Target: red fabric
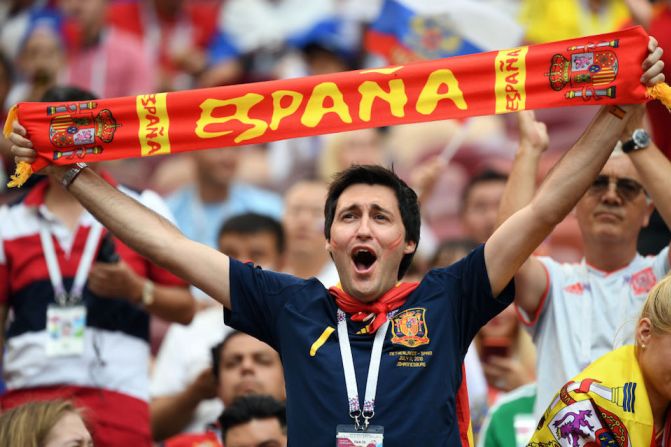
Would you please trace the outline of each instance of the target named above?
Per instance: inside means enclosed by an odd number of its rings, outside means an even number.
[[[366,304],[352,297],[339,287],[333,287],[329,288],[329,292],[334,298],[339,308],[345,312],[352,315],[352,321],[365,321],[367,317],[371,314],[375,315],[372,320],[366,327],[366,333],[375,333],[380,326],[387,320],[387,313],[398,308],[404,304],[408,296],[414,289],[418,287],[419,283],[400,283],[388,291],[381,297],[372,303]]]
[[[215,434],[211,432],[200,434],[184,434],[178,435],[169,439],[164,442],[164,447],[221,447],[222,445],[217,438]]]
[[[473,447],[469,440],[469,433],[471,430],[471,419],[467,383],[465,365],[462,363],[462,381],[458,390],[456,398],[456,408],[457,418],[462,447]]]
[[[665,49],[662,59],[665,65],[664,69],[664,73],[667,80],[671,79],[671,35],[671,5],[667,2],[662,2],[656,7],[654,16],[650,24],[649,33],[657,39],[661,48]],[[657,101],[652,101],[647,104],[648,115],[650,120],[654,141],[667,158],[671,158],[671,132],[668,131],[671,127],[671,116],[665,106]]]
[[[648,35],[642,28],[636,27],[613,33],[433,61],[424,61],[380,69],[362,70],[301,78],[74,103],[21,103],[9,113],[22,123],[38,153],[32,171],[37,171],[50,163],[70,165],[74,161],[100,161],[260,143],[271,141],[365,128],[514,112],[521,110],[585,104],[641,103],[646,101],[646,87],[640,83],[642,61],[647,54]]]
[[[150,429],[149,408],[146,402],[116,392],[93,388],[66,386],[16,390],[10,391],[0,397],[0,406],[4,411],[30,401],[63,398],[73,400],[76,406],[86,409],[85,417],[96,447],[117,447],[122,446],[145,447],[152,447]]]

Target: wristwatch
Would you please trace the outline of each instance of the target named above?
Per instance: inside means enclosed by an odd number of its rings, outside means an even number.
[[[622,144],[622,149],[625,153],[629,153],[633,151],[640,150],[648,147],[651,141],[650,137],[646,130],[639,128],[633,131],[631,139],[627,141]]]
[[[87,163],[80,162],[75,164],[72,168],[67,171],[61,180],[62,186],[67,190],[77,176],[81,173],[82,170],[88,167]]]

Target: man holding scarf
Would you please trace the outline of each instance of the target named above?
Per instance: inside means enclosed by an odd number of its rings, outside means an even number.
[[[226,322],[277,348],[283,361],[287,389],[289,445],[332,446],[336,436],[338,445],[382,445],[382,435],[386,445],[456,446],[460,443],[454,398],[462,378],[461,362],[476,331],[511,302],[514,296],[513,275],[532,252],[572,208],[597,175],[633,112],[633,106],[603,108],[576,144],[548,176],[531,203],[505,221],[485,244],[451,267],[430,271],[420,284],[396,284],[409,265],[419,239],[419,210],[415,193],[393,173],[380,167],[359,166],[343,171],[331,185],[325,207],[326,248],[336,263],[342,285],[327,291],[317,280],[305,280],[252,267],[185,238],[175,227],[127,197],[121,195],[85,167],[48,167],[49,174],[55,176],[83,205],[129,246],[205,291],[224,305]],[[660,49],[652,38],[641,81],[649,86],[663,80]],[[36,154],[21,125],[15,124],[11,139],[17,161],[34,161]]]

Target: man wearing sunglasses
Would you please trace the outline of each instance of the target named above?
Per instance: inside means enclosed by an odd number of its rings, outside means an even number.
[[[669,270],[669,247],[664,248],[657,256],[643,257],[637,251],[637,241],[640,230],[647,225],[655,205],[667,224],[671,221],[671,164],[640,127],[645,110],[642,106],[637,108],[622,136],[623,144],[617,147],[597,177],[574,208],[584,247],[584,258],[580,263],[564,264],[547,257],[530,257],[515,276],[516,290],[515,303],[522,321],[530,327],[537,349],[537,372],[538,392],[534,412],[537,420],[550,402],[556,390],[596,359],[623,344],[634,343],[632,315],[637,315],[648,292]],[[544,124],[535,122],[532,112],[522,112],[520,146],[502,201],[499,217],[500,222],[531,200],[540,156],[548,139]]]

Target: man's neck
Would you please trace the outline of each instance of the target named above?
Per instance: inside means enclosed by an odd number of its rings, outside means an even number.
[[[584,241],[585,247],[585,261],[591,266],[606,272],[611,272],[625,267],[630,264],[637,254],[636,241],[627,241],[619,243],[611,241]]]
[[[288,250],[283,271],[298,277],[306,279],[317,276],[321,273],[326,265],[329,261],[328,253],[324,250],[315,250],[309,253],[297,252]]]
[[[75,230],[79,221],[80,217],[84,210],[83,206],[79,202],[79,201],[60,185],[57,181],[50,178],[48,187],[45,194],[44,203],[48,210],[52,213],[66,226],[73,231]]]
[[[215,203],[222,202],[227,200],[229,195],[230,186],[229,184],[223,185],[200,181],[197,185],[197,189],[198,195],[202,203]]]

